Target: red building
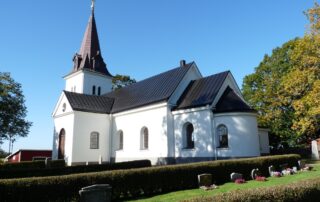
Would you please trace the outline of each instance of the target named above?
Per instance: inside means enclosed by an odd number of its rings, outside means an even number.
[[[6,161],[9,162],[15,162],[28,161],[39,160],[43,160],[47,158],[51,158],[52,154],[52,150],[32,150],[23,149],[19,150],[6,157]]]

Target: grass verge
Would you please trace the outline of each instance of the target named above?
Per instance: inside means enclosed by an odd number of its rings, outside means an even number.
[[[281,177],[280,178],[272,177],[267,178],[269,181],[261,182],[252,180],[247,182],[243,184],[227,183],[220,185],[218,189],[216,189],[209,191],[205,191],[200,189],[196,189],[186,190],[168,193],[155,196],[148,198],[132,200],[129,201],[142,202],[171,202],[184,200],[189,199],[195,197],[207,196],[211,196],[224,193],[235,190],[240,190],[258,188],[275,186],[280,185],[284,185],[303,180],[314,178],[320,178],[320,164],[315,164],[313,171],[301,172],[293,175]]]

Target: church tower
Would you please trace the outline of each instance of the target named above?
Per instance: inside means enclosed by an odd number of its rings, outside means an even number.
[[[92,0],[91,10],[91,14],[83,39],[80,50],[80,52],[75,54],[73,58],[73,67],[72,72],[64,77],[66,81],[66,86],[64,90],[79,93],[93,95],[101,95],[110,92],[112,89],[112,76],[107,69],[107,67],[102,57],[100,48],[98,35],[96,25],[94,14],[94,0]]]

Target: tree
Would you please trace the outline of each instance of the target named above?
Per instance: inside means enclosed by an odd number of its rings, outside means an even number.
[[[292,144],[306,143],[311,139],[319,137],[320,133],[320,30],[320,6],[316,3],[314,7],[308,10],[306,14],[310,22],[310,28],[303,38],[292,40],[284,44],[282,47],[274,49],[270,56],[265,56],[262,62],[255,69],[255,73],[249,75],[244,78],[243,89],[244,96],[253,107],[258,111],[259,115],[258,119],[259,125],[270,128],[272,133],[278,136],[282,139]]]
[[[307,17],[310,23],[309,26],[309,34],[314,35],[319,35],[320,33],[320,7],[318,3],[316,2],[315,1],[314,7],[309,9],[305,12],[305,14]]]
[[[4,151],[5,150],[0,149],[0,165],[1,163],[1,158],[4,158],[8,156],[10,154]]]
[[[120,75],[118,74],[114,76],[112,80],[112,84],[113,84],[112,88],[113,90],[122,88],[126,86],[128,86],[134,83],[136,83],[136,80],[132,78],[129,77],[131,76],[124,75]]]
[[[258,118],[259,126],[263,127],[267,127],[271,129],[271,132],[276,134],[283,139],[287,139],[291,137],[294,132],[291,128],[293,116],[293,110],[290,103],[284,103],[280,98],[280,92],[282,92],[282,87],[281,85],[283,76],[287,74],[292,68],[290,57],[290,54],[297,44],[298,39],[294,39],[284,44],[284,45],[273,50],[270,56],[266,55],[261,63],[255,69],[255,73],[245,76],[242,89],[245,98],[249,103],[253,107],[257,110],[259,114]]]
[[[0,140],[9,140],[9,153],[12,149],[13,144],[18,137],[26,137],[29,131],[29,127],[33,124],[25,119],[27,113],[27,109],[26,109],[24,96],[21,89],[21,85],[12,79],[9,73],[4,73],[0,72]]]

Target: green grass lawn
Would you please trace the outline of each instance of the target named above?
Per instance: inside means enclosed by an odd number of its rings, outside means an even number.
[[[173,192],[152,197],[143,199],[132,200],[130,201],[143,202],[162,202],[178,201],[195,197],[205,196],[218,194],[234,190],[249,189],[261,187],[266,187],[287,184],[298,181],[313,178],[320,178],[320,164],[315,164],[313,171],[301,172],[293,175],[281,177],[280,178],[274,177],[269,177],[267,181],[263,182],[255,181],[249,181],[243,184],[227,183],[220,185],[217,189],[206,191],[199,189],[195,189]]]

